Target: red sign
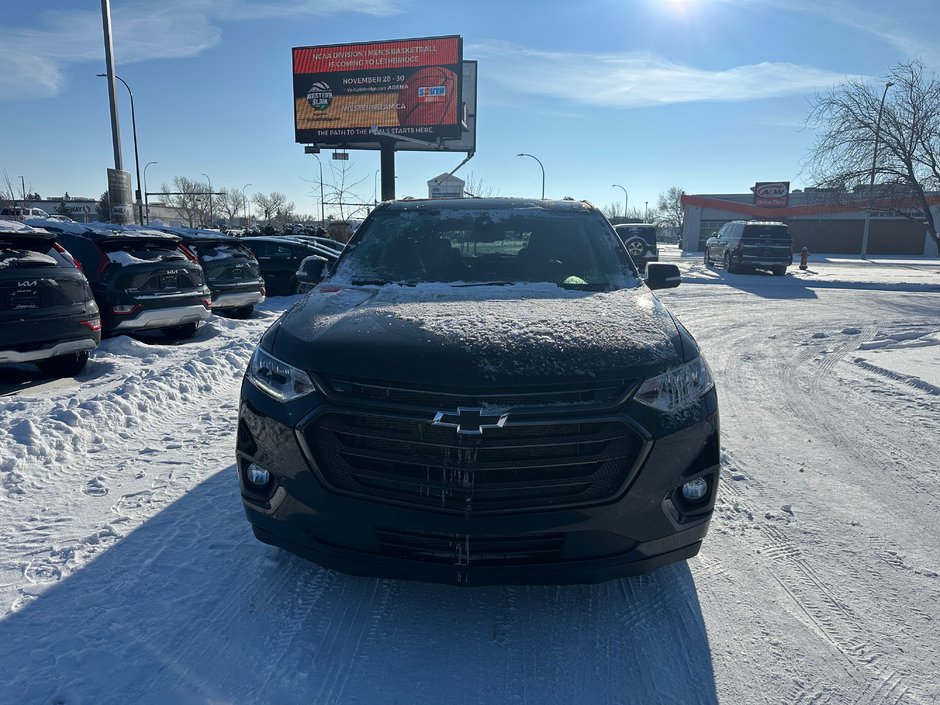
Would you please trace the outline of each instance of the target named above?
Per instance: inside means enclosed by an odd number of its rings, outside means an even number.
[[[789,182],[757,182],[753,188],[754,196],[754,205],[764,207],[788,207]]]

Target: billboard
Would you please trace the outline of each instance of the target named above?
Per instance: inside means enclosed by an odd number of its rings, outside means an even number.
[[[332,145],[366,148],[360,143],[378,144],[373,127],[384,133],[432,143],[439,140],[460,138],[464,131],[463,94],[462,40],[458,35],[365,43],[293,48],[293,92],[296,141],[303,144]]]
[[[754,205],[765,207],[787,207],[790,182],[757,182],[753,188],[754,196]]]

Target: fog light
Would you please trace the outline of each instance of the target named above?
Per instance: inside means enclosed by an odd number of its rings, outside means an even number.
[[[260,487],[266,486],[270,479],[270,472],[256,464],[252,463],[247,467],[247,478],[250,484]]]
[[[682,487],[682,494],[685,499],[689,501],[697,501],[702,499],[708,494],[708,484],[705,478],[699,478],[685,483]]]

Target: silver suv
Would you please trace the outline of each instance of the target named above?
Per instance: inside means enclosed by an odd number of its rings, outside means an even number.
[[[15,206],[0,208],[0,217],[8,220],[23,221],[29,218],[49,218],[49,214],[43,209]]]

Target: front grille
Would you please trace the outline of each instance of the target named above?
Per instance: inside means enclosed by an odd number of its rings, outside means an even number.
[[[326,483],[337,489],[374,498],[397,501],[456,512],[502,511],[543,508],[603,501],[615,494],[629,475],[643,447],[642,439],[625,424],[615,421],[512,425],[486,430],[481,437],[458,436],[454,429],[430,425],[431,416],[421,421],[388,416],[329,411],[315,418],[304,430],[305,440]]]
[[[539,385],[526,388],[475,388],[471,390],[458,387],[429,386],[425,387],[403,386],[381,381],[350,377],[334,377],[325,380],[328,389],[345,398],[378,402],[388,402],[433,408],[455,408],[458,403],[462,406],[486,405],[502,407],[521,407],[554,404],[582,404],[586,406],[602,406],[616,404],[620,399],[631,380],[618,380],[603,382],[585,382],[573,384]]]
[[[563,534],[550,534],[506,537],[500,536],[472,536],[407,532],[390,529],[377,529],[380,553],[385,556],[429,563],[460,566],[464,565],[483,566],[506,565],[527,565],[559,562],[561,555],[564,538]]]

